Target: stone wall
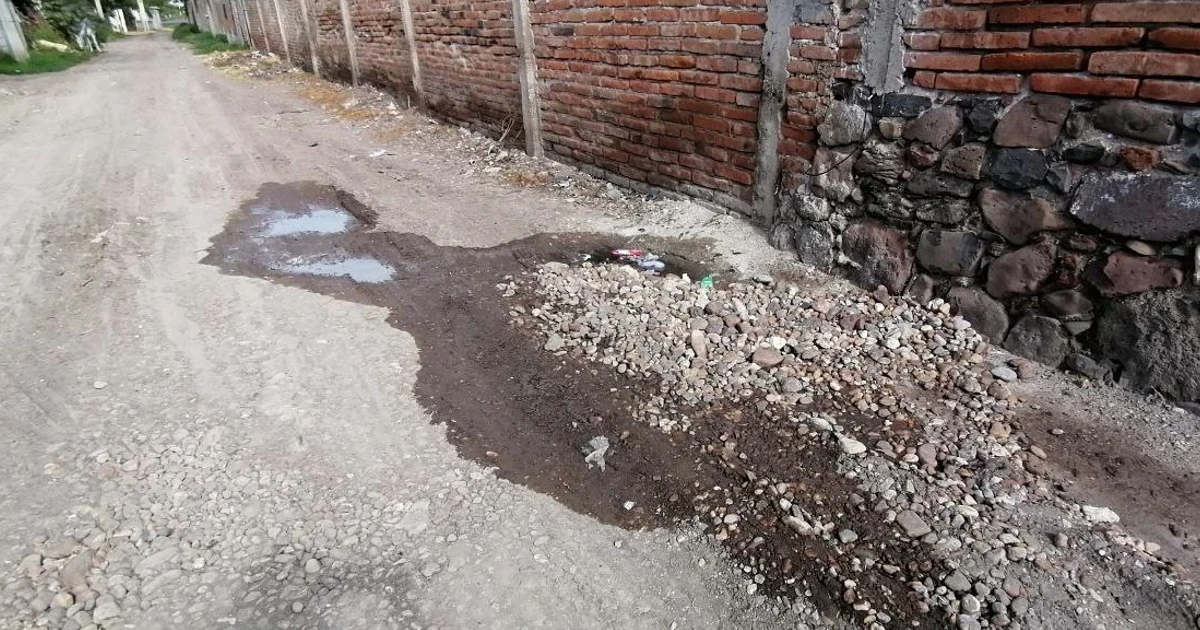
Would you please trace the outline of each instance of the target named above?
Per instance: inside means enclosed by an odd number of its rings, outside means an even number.
[[[1114,370],[1135,385],[1152,386],[1171,396],[1199,400],[1200,334],[1200,315],[1197,305],[1200,220],[1200,85],[1200,28],[1200,3],[1049,4],[981,7],[979,2],[962,0],[959,5],[929,7],[901,20],[902,79],[893,91],[863,75],[862,64],[827,82],[831,97],[813,135],[816,147],[811,162],[793,174],[771,237],[776,246],[794,248],[804,262],[843,271],[863,285],[949,300],[988,337],[1015,353],[1103,378]],[[861,22],[843,30],[840,41],[861,48]]]

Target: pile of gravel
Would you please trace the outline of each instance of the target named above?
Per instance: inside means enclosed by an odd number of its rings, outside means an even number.
[[[882,292],[810,297],[796,287],[762,282],[737,282],[711,289],[677,276],[650,277],[626,266],[548,263],[521,278],[508,278],[498,288],[511,300],[513,324],[541,332],[548,352],[585,358],[660,384],[634,413],[663,431],[695,436],[727,469],[745,478],[742,488],[717,488],[696,505],[697,515],[713,535],[738,551],[752,586],[776,581],[810,596],[812,583],[795,565],[773,556],[763,539],[784,524],[789,538],[818,541],[834,561],[817,564],[844,588],[840,595],[866,628],[907,626],[902,610],[914,605],[917,616],[940,616],[961,629],[1055,627],[1055,614],[1078,623],[1099,605],[1086,586],[1063,581],[1064,566],[1072,566],[1074,549],[1144,568],[1142,578],[1172,581],[1150,545],[1121,532],[1113,511],[1069,502],[1040,476],[1046,455],[1019,428],[1020,401],[1010,389],[1015,381],[1037,377],[1032,364],[992,352],[981,336],[939,299],[924,305]],[[748,422],[767,428],[800,459],[828,459],[841,480],[789,478],[779,462],[791,456],[736,442],[727,431],[711,446],[705,424],[732,408],[750,415]],[[1043,610],[1029,614],[1036,601]]]

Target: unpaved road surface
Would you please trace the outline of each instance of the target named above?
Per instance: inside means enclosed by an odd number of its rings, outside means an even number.
[[[720,545],[689,523],[666,526],[642,505],[676,498],[654,487],[687,482],[687,468],[593,470],[576,443],[550,443],[566,433],[543,425],[520,427],[521,412],[543,419],[546,407],[521,407],[524,393],[555,382],[565,401],[582,400],[565,383],[610,382],[598,372],[507,382],[502,370],[526,374],[542,343],[518,352],[496,341],[520,338],[482,327],[463,337],[478,297],[494,282],[480,275],[603,244],[526,238],[542,233],[649,229],[672,236],[719,236],[712,248],[746,271],[759,272],[779,260],[748,227],[681,204],[670,217],[621,218],[551,191],[502,185],[436,142],[406,136],[388,145],[280,85],[230,78],[158,35],[120,41],[98,60],[62,74],[0,82],[0,480],[0,628],[675,628],[804,628],[819,624],[805,598],[766,598]],[[1118,510],[1137,550],[1076,527],[1062,549],[1046,538],[1025,541],[1061,574],[1012,587],[1037,612],[1011,627],[1185,628],[1195,623],[1192,591],[1173,588],[1196,571],[1198,435],[1195,418],[1119,390],[1080,386],[1061,375],[1016,385],[1027,402],[1020,427],[1045,454],[1045,493]],[[351,192],[370,212],[369,227],[387,228],[354,244],[369,255],[386,246],[394,277],[410,279],[413,293],[386,300],[341,281],[273,277],[313,260],[238,258],[238,248],[262,242],[244,229],[250,204],[276,183],[313,182]],[[913,619],[928,627],[951,627],[933,613]],[[667,440],[631,427],[632,441]],[[498,248],[505,262],[463,248]],[[662,462],[663,441],[642,462]],[[1146,556],[1144,541],[1153,541],[1162,561]],[[828,618],[840,607],[815,603]]]

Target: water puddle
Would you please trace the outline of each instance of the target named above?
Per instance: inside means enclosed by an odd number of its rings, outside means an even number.
[[[295,215],[276,210],[268,221],[265,235],[271,237],[284,236],[298,234],[332,234],[346,232],[356,219],[346,211],[339,209],[317,209],[305,214]]]
[[[346,277],[356,282],[365,283],[380,283],[391,279],[395,270],[374,258],[354,257],[337,260],[310,260],[296,259],[271,268],[275,271],[297,275],[308,275],[330,277]]]

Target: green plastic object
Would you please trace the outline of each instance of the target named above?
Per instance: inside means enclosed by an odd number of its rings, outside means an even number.
[[[713,287],[713,276],[711,275],[707,275],[700,280],[700,284],[701,288],[710,289]]]

